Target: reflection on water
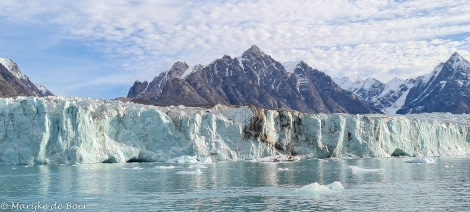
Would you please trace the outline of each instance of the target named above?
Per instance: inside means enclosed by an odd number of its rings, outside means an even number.
[[[467,210],[470,206],[470,160],[466,158],[435,158],[435,163],[425,164],[405,163],[405,159],[399,158],[388,159],[318,160],[306,160],[288,163],[222,162],[198,165],[157,163],[100,164],[22,166],[0,166],[0,202],[7,202],[10,206],[14,203],[34,203],[39,201],[44,204],[61,203],[82,203],[87,205],[86,209],[91,211],[166,210],[175,210],[179,211],[196,210],[208,211],[217,210],[265,210],[269,211],[284,210],[298,211],[303,210],[348,210],[352,211],[377,210],[393,211],[414,210],[443,210],[449,208],[456,210]],[[301,193],[295,191],[304,186],[316,182],[321,185],[326,185],[335,181],[341,182],[345,189],[337,192]]]

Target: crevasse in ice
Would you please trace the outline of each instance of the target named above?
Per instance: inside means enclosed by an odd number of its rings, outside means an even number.
[[[54,97],[18,97],[15,98],[0,99],[0,165],[17,164],[49,164],[118,162],[135,161],[166,161],[184,155],[196,156],[198,160],[209,157],[213,160],[248,160],[278,155],[306,158],[347,157],[389,157],[395,149],[399,148],[411,155],[423,157],[464,155],[469,153],[469,135],[470,115],[459,115],[446,114],[392,115],[311,114],[305,114],[293,111],[263,109],[249,106],[238,107],[217,105],[211,108],[192,108],[180,106],[156,107],[110,100],[101,100],[86,98]]]

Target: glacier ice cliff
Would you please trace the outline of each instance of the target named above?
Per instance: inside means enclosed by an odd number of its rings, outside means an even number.
[[[263,109],[250,106],[239,107],[218,105],[211,108],[194,108],[179,106],[160,107],[109,100],[101,100],[86,98],[54,97],[19,97],[15,98],[0,99],[0,165],[29,164],[51,164],[118,162],[139,161],[165,161],[183,155],[191,155],[200,158],[209,157],[213,160],[245,160],[277,155],[291,155],[304,158],[347,157],[388,157],[398,148],[413,156],[446,156],[465,155],[470,152],[470,114],[453,115],[448,113],[400,115],[307,114],[292,111]]]

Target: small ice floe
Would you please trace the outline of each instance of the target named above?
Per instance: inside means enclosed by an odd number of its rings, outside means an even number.
[[[406,162],[404,163],[435,163],[435,161],[431,158],[413,158],[409,160],[404,161]]]
[[[193,171],[180,171],[176,172],[176,174],[185,175],[200,175],[202,173],[200,169],[197,169]]]
[[[384,173],[385,171],[385,169],[369,169],[363,168],[356,166],[351,166],[348,168],[350,168],[353,174],[357,174],[370,173]]]
[[[153,168],[160,169],[173,169],[178,167],[175,166],[156,166]]]
[[[191,156],[186,155],[178,157],[168,160],[167,163],[171,163],[186,164],[197,164],[195,163],[202,164],[212,164],[213,162],[211,157],[210,156],[201,158],[198,160],[197,156]]]
[[[313,194],[326,193],[331,192],[340,191],[344,190],[344,187],[341,182],[337,181],[334,181],[333,183],[325,185],[322,185],[316,182],[311,184],[306,185],[294,191],[298,192],[296,193],[309,194]]]
[[[296,156],[282,155],[277,155],[273,156],[268,156],[263,158],[259,158],[255,161],[260,162],[285,162],[296,161],[300,160],[300,157]]]
[[[198,169],[202,169],[207,168],[207,167],[201,164],[192,164],[194,165],[190,165],[188,168],[192,169],[197,168]]]
[[[169,163],[188,164],[198,163],[197,158],[198,157],[194,156],[185,155],[183,156],[177,157],[173,159],[166,161]]]
[[[129,170],[141,170],[145,168],[137,167],[133,167],[131,168],[122,168],[120,169]]]

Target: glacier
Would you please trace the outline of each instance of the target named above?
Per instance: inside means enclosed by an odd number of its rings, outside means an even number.
[[[389,157],[398,148],[413,156],[420,157],[469,155],[470,150],[470,115],[442,113],[404,115],[385,115],[377,114],[365,115],[343,114],[309,114],[292,111],[259,108],[252,106],[231,106],[217,105],[211,108],[175,106],[160,107],[110,100],[58,96],[53,97],[21,97],[0,99],[0,165],[33,164],[109,163],[167,161],[183,156],[189,156],[201,160],[219,161],[226,160],[250,160],[275,156],[287,159],[291,158],[366,157]]]

